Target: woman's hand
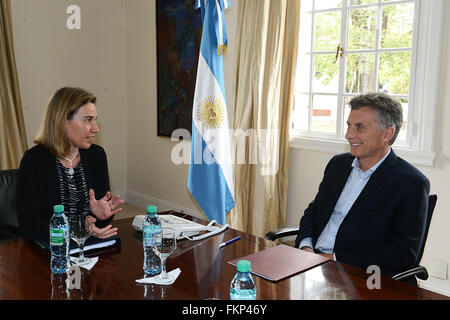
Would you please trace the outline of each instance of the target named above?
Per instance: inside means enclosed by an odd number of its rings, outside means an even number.
[[[93,217],[92,216],[90,220],[91,224],[91,235],[97,238],[104,239],[117,235],[118,228],[114,227],[113,229],[112,225],[108,225],[107,227],[103,228],[99,228],[95,226],[95,221],[97,220]]]
[[[89,189],[90,205],[90,210],[97,218],[101,220],[105,220],[109,218],[113,215],[121,211],[120,205],[123,203],[123,200],[117,200],[121,197],[119,195],[115,195],[115,196],[111,198],[111,193],[108,191],[104,197],[96,201],[94,189]]]

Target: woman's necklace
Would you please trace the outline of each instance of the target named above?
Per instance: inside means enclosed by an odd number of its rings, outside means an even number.
[[[73,174],[74,174],[74,170],[72,164],[73,160],[77,157],[78,153],[78,149],[75,155],[74,155],[72,159],[68,159],[64,157],[61,157],[70,163],[70,167],[68,172],[70,177],[72,178]]]

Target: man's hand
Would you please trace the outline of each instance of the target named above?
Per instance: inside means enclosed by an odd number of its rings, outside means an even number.
[[[331,259],[329,260],[334,260],[334,255],[332,254],[319,253],[321,254],[318,254],[324,257]]]
[[[320,253],[318,254],[324,257],[329,258],[329,259],[334,260],[334,256],[333,253],[331,254]],[[305,246],[299,249],[312,253],[314,253],[314,251],[309,247]]]
[[[305,246],[299,249],[312,253],[314,253],[314,250],[313,252],[312,248]]]

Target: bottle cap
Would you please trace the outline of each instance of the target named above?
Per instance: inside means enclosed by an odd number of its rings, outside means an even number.
[[[156,213],[157,211],[157,206],[153,205],[149,205],[148,207],[147,205],[147,213]]]
[[[56,212],[60,213],[64,212],[64,205],[55,205],[54,208],[54,212]]]
[[[251,270],[251,262],[247,260],[239,260],[237,263],[237,271],[242,272],[250,272]]]

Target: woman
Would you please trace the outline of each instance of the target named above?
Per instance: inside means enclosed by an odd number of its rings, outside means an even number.
[[[95,217],[95,224],[92,228],[92,236],[100,238],[107,238],[117,234],[117,228],[113,228],[110,224],[114,214],[122,210],[119,206],[124,202],[117,196],[111,197],[106,153],[103,148],[93,143],[96,135],[99,131],[97,120],[96,98],[92,93],[80,88],[65,87],[58,90],[51,98],[47,106],[39,134],[34,141],[37,145],[26,151],[21,161],[19,177],[17,185],[17,205],[20,228],[23,235],[33,238],[37,237],[48,236],[49,222],[53,212],[53,206],[57,204],[63,204],[67,215],[82,214],[89,214]],[[104,197],[97,200],[96,195]]]

